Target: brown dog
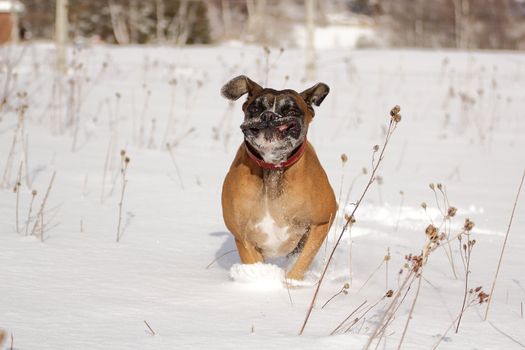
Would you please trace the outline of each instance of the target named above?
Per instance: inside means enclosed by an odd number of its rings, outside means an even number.
[[[312,146],[306,139],[308,128],[314,116],[312,105],[319,106],[329,92],[329,87],[322,82],[300,93],[292,90],[278,91],[262,87],[245,76],[238,76],[224,85],[220,93],[229,100],[235,100],[248,93],[247,99],[242,108],[246,118],[241,126],[245,140],[238,151],[223,184],[222,199],[223,216],[226,226],[233,233],[242,264],[262,262],[266,258],[286,256],[292,253],[300,252],[293,268],[287,274],[287,278],[302,279],[323,242],[335,217],[337,206],[333,190]]]

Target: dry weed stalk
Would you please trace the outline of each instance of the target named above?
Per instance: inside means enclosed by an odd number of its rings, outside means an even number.
[[[16,149],[17,144],[20,143],[22,148],[25,146],[23,145],[24,139],[24,128],[25,116],[28,106],[29,105],[24,104],[17,108],[18,116],[18,121],[13,137],[3,174],[2,181],[0,184],[0,188],[5,188],[8,184],[10,180]]]
[[[120,154],[121,156],[121,179],[122,183],[120,200],[119,204],[119,213],[117,230],[116,237],[116,242],[119,242],[122,234],[121,230],[122,212],[123,203],[124,199],[124,195],[127,183],[126,175],[128,166],[131,159],[126,155],[126,150],[121,150]]]
[[[227,255],[232,253],[237,252],[237,249],[233,249],[226,252],[217,257],[208,264],[205,268],[205,269],[209,269],[215,262],[219,260],[223,257]]]
[[[44,239],[44,220],[43,222],[44,217],[43,216],[45,208],[54,180],[56,175],[56,171],[54,171],[44,197],[42,201],[41,205],[37,213],[35,223],[31,232],[31,235],[35,235],[38,226],[39,228],[40,226],[40,238],[43,243]]]
[[[388,290],[388,263],[391,257],[389,248],[388,247],[387,252],[387,253],[383,258],[381,262],[377,267],[369,276],[361,286],[358,290],[357,293],[358,293],[363,289],[376,273],[380,270],[384,263],[385,265],[386,263],[386,290]]]
[[[28,235],[28,231],[29,225],[31,221],[32,208],[33,206],[34,200],[37,194],[37,192],[36,190],[32,190],[32,196],[28,212],[28,217],[26,223],[25,235],[27,236]]]
[[[366,315],[373,309],[383,301],[387,298],[391,298],[393,294],[393,290],[388,290],[383,296],[374,303],[369,306],[359,315],[351,319],[351,317],[357,313],[367,302],[366,300],[362,303],[354,310],[341,322],[338,325],[330,334],[331,335],[338,333],[349,333],[352,329],[359,321],[364,320]],[[350,321],[347,325],[347,323],[350,319]]]
[[[430,182],[429,187],[432,190],[437,207],[441,215],[441,222],[438,228],[439,230],[443,229],[446,239],[446,245],[441,246],[443,249],[451,266],[452,272],[455,279],[458,279],[452,249],[450,243],[452,240],[450,239],[451,229],[451,219],[457,214],[457,208],[450,205],[445,186],[440,183],[435,184]],[[434,222],[428,213],[426,203],[422,203],[422,207],[434,226]],[[438,191],[435,191],[437,187]],[[440,199],[442,202],[440,205]]]
[[[466,305],[468,290],[468,284],[470,272],[470,266],[472,250],[476,242],[476,239],[470,239],[471,230],[474,226],[474,224],[468,217],[465,221],[462,234],[458,238],[460,246],[460,253],[465,269],[465,286],[463,302],[459,316],[457,325],[455,333],[458,333],[463,313],[464,313]],[[466,243],[462,244],[463,236],[466,236]]]
[[[524,170],[516,196],[511,214],[504,241],[498,262],[498,263],[493,283],[492,284],[490,292],[490,298],[488,301],[484,317],[485,322],[488,317],[489,310],[493,296],[494,291],[496,284],[502,261],[504,252],[505,250],[513,220],[517,204],[525,178],[525,168]]]
[[[427,262],[430,254],[442,244],[446,237],[442,234],[440,236],[436,227],[430,224],[425,231],[427,239],[420,253],[415,255],[411,254],[405,256],[405,264],[400,274],[406,272],[405,277],[398,289],[393,295],[390,303],[380,319],[365,345],[364,349],[369,349],[375,340],[379,344],[387,328],[392,322],[397,311],[404,301],[415,280],[419,278],[418,285],[418,289],[412,303],[411,307],[398,348],[399,349],[404,339],[418,295],[423,269]]]
[[[480,305],[488,301],[489,295],[484,292],[481,286],[471,289],[467,292],[469,297],[468,302],[464,304],[462,310],[452,322],[446,330],[440,337],[436,343],[432,348],[432,350],[435,350],[446,336],[452,327],[454,327],[457,321],[459,326],[459,321],[463,313],[469,308],[476,305]]]
[[[322,305],[321,309],[322,309],[331,301],[339,295],[342,294],[346,295],[348,294],[348,290],[350,287],[349,283],[345,283],[341,289],[340,291],[339,291],[330,298]]]
[[[16,232],[20,234],[19,221],[19,197],[21,184],[21,180],[22,162],[20,164],[17,181],[12,191],[16,193],[15,219],[16,227]]]
[[[404,278],[399,284],[398,290],[394,294],[392,300],[383,314],[369,338],[364,348],[365,350],[370,348],[374,342],[379,345],[388,327],[393,321],[397,311],[403,303],[414,283],[417,281],[417,288],[415,292],[397,349],[400,349],[404,340],[418,299],[421,286],[421,282],[424,278],[423,273],[429,258],[430,254],[441,246],[450,243],[449,235],[439,231],[439,228],[432,223],[427,226],[425,233],[427,239],[420,253],[415,255],[411,254],[405,256],[405,265],[400,271],[400,276],[405,273]],[[453,325],[457,322],[456,331],[458,330],[462,315],[466,309],[475,304],[475,299],[479,300],[479,304],[488,300],[488,295],[483,292],[480,287],[473,289],[468,286],[469,281],[471,253],[476,241],[470,238],[471,232],[474,224],[471,220],[467,218],[464,223],[462,231],[452,238],[460,241],[461,255],[465,268],[465,290],[462,307],[456,319],[454,320]],[[450,207],[453,213],[449,213],[449,218],[455,216],[455,207]],[[464,237],[466,237],[466,243],[462,244]],[[471,299],[466,298],[471,294]],[[473,294],[477,297],[472,299]],[[424,210],[427,205],[423,205]]]
[[[341,177],[339,193],[337,206],[341,212],[342,213],[344,213],[345,207],[341,207],[342,193],[343,186],[344,182],[345,166],[348,160],[348,159],[347,155],[343,153],[340,158],[341,158],[342,166]],[[338,228],[338,224],[339,220],[335,220],[334,229],[333,228],[334,236],[334,243],[337,236]]]
[[[376,179],[376,173],[384,157],[384,153],[392,135],[401,119],[400,111],[400,107],[396,105],[390,112],[390,120],[383,145],[380,152],[377,162],[373,162],[373,165],[369,180],[362,193],[355,205],[353,210],[346,220],[346,222],[342,229],[325,265],[320,278],[318,282],[313,296],[304,321],[300,330],[299,335],[302,335],[311,314],[321,286],[329,266],[332,260],[336,250],[345,232],[355,221],[355,214],[370,187]],[[374,156],[379,151],[379,147],[377,144],[374,148]]]
[[[155,336],[156,334],[156,333],[148,323],[145,319],[144,321],[145,325],[147,326],[150,332],[150,335]]]

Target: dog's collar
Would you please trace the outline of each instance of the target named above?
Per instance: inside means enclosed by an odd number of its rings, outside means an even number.
[[[276,170],[277,169],[283,169],[289,167],[294,164],[300,159],[304,152],[306,148],[307,141],[305,139],[302,144],[297,148],[287,160],[278,164],[274,164],[266,162],[255,154],[252,151],[246,141],[244,143],[245,149],[249,157],[260,167],[264,169]]]

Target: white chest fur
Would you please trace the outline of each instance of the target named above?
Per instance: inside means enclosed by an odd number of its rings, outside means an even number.
[[[261,247],[266,257],[273,257],[277,256],[280,248],[289,238],[289,227],[287,226],[282,227],[278,225],[267,209],[265,215],[262,220],[255,225],[256,228],[266,235],[266,240],[262,242]]]

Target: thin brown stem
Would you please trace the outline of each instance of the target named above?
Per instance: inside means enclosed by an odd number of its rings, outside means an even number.
[[[348,320],[364,306],[367,302],[367,300],[365,300],[344,319],[330,334],[330,335],[334,335],[346,322]]]
[[[349,286],[350,285],[346,284],[341,288],[341,290],[336,293],[323,304],[321,308],[322,309],[331,301],[339,295],[343,293],[347,293],[346,291]]]
[[[397,349],[400,350],[408,329],[409,324],[411,319],[412,319],[412,315],[419,295],[421,285],[422,277],[422,270],[421,273],[418,277],[418,284],[416,292],[406,321],[401,338],[398,345]]]
[[[124,196],[127,183],[126,175],[127,167],[129,163],[129,157],[125,157],[125,155],[124,151],[121,152],[122,162],[122,166],[121,170],[122,178],[122,186],[120,199],[119,206],[119,213],[118,224],[117,229],[116,240],[117,244],[120,241],[121,233],[122,211]]]
[[[367,192],[374,181],[376,173],[383,158],[385,150],[397,123],[391,118],[386,135],[385,141],[381,150],[379,158],[373,169],[368,182],[353,210],[346,221],[330,254],[317,285],[308,310],[304,321],[300,330],[299,335],[302,335],[312,312],[316,300],[321,286],[331,261],[340,242],[346,230],[354,221],[355,214]]]
[[[525,177],[525,168],[524,170],[518,190],[516,196],[508,225],[506,234],[500,255],[495,275],[489,295],[490,295],[484,317],[485,322],[487,320],[490,306],[493,298],[494,292],[495,287],[502,262],[503,257],[510,231],[514,216],[515,211],[520,194]]]
[[[50,192],[51,189],[56,175],[56,171],[54,171],[49,184],[41,205],[38,212],[37,213],[35,223],[32,229],[31,234],[33,236],[36,232],[37,227],[39,223],[39,217],[42,221],[43,219],[43,214]],[[41,229],[41,235],[42,235],[41,239],[43,240],[43,229]],[[43,226],[44,225],[43,221],[39,224]]]
[[[467,231],[467,242],[465,250],[466,270],[465,275],[465,279],[464,296],[462,305],[458,320],[458,321],[455,332],[458,333],[463,313],[464,313],[468,292],[468,278],[470,273],[469,269],[470,265],[471,247],[472,247],[470,243],[470,233],[471,232]]]
[[[156,334],[156,333],[148,323],[145,319],[144,321],[145,325],[146,325],[151,333],[149,333],[153,336],[157,335]]]
[[[238,250],[234,249],[226,252],[217,257],[211,262],[206,266],[206,269],[208,269],[217,261],[223,257],[229,254],[233,253],[237,251]]]

